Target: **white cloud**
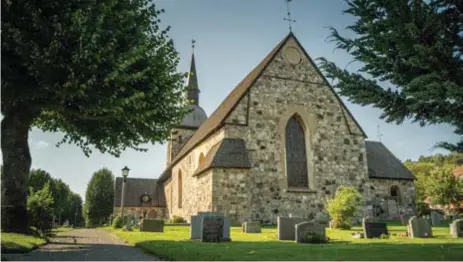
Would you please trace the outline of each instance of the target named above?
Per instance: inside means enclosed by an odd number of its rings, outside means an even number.
[[[41,140],[42,141],[38,141],[35,145],[37,149],[43,149],[48,147],[49,145],[49,143],[45,141]]]

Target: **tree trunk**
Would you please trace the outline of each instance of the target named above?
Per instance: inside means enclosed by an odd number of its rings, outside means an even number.
[[[2,208],[2,217],[1,221],[2,227],[2,231],[11,232],[25,233],[29,232],[26,202],[27,204],[27,188],[28,176],[31,165],[31,158],[28,143],[28,134],[30,126],[32,122],[32,118],[13,111],[13,113],[6,113],[1,123],[1,146],[3,157],[3,171],[1,175],[2,181],[2,196],[1,200]]]

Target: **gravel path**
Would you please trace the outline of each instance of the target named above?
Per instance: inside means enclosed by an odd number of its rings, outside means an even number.
[[[8,260],[25,261],[154,261],[160,259],[145,253],[139,249],[129,245],[122,240],[111,234],[102,230],[90,229],[77,229],[67,232],[63,232],[52,238],[50,243],[39,248],[29,253],[23,254],[6,254],[2,255]]]

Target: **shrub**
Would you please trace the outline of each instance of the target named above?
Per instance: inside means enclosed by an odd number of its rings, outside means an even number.
[[[422,217],[425,216],[430,215],[431,211],[431,210],[427,204],[423,202],[419,201],[421,202],[417,202],[416,206],[417,214],[418,217]]]
[[[116,216],[113,221],[113,225],[112,223],[113,228],[118,229],[123,227],[123,221],[121,217],[120,216]]]
[[[315,244],[326,243],[328,242],[327,238],[319,234],[313,232],[311,233],[307,233],[304,237],[303,242],[306,243],[311,243]]]
[[[171,218],[171,223],[186,223],[186,220],[182,217],[177,216],[173,216],[172,220]]]
[[[30,188],[30,193],[27,199],[27,208],[29,219],[30,226],[32,226],[43,232],[48,232],[51,228],[52,224],[51,224],[53,213],[53,208],[54,200],[51,193],[50,187],[50,183],[48,181],[43,188],[34,192],[32,188]]]
[[[380,239],[388,239],[389,237],[389,235],[385,234],[381,234],[380,237]]]
[[[328,199],[328,203],[327,210],[329,214],[332,219],[332,227],[336,228],[345,229],[350,229],[352,226],[352,218],[354,218],[355,213],[360,203],[361,194],[353,187],[339,186],[337,190],[334,198]]]

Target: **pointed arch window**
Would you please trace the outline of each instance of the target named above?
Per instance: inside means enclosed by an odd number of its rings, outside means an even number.
[[[198,167],[202,167],[204,164],[205,158],[204,153],[201,153],[199,157],[198,166]]]
[[[304,128],[302,124],[301,119],[296,113],[288,120],[286,125],[285,132],[285,141],[286,163],[286,171],[287,177],[288,187],[299,188],[308,188],[308,176],[307,161],[306,142]]]
[[[179,170],[178,177],[178,182],[177,180],[178,188],[178,208],[182,208],[183,196],[183,191],[182,193],[183,185],[182,178],[182,174],[181,170]]]

